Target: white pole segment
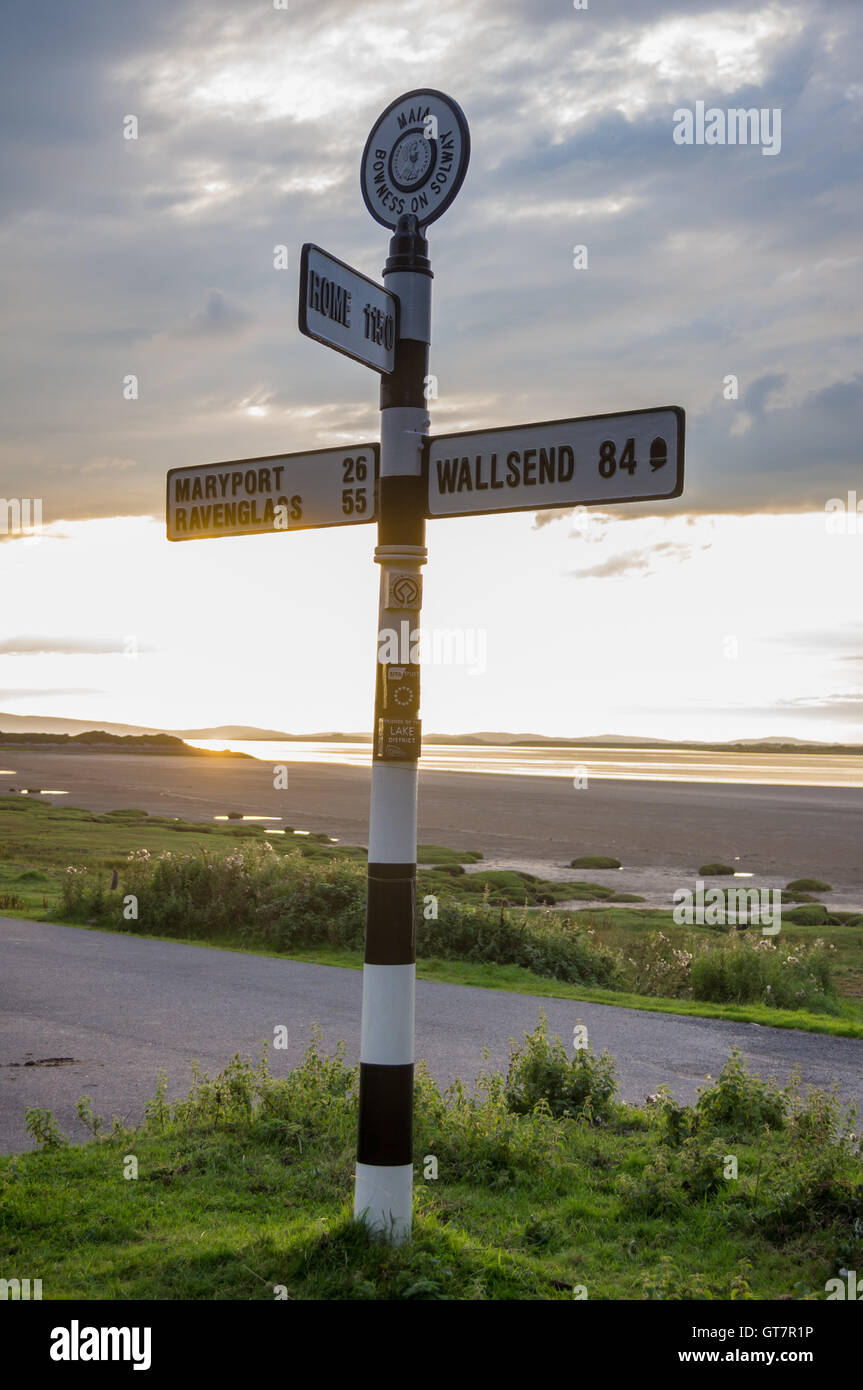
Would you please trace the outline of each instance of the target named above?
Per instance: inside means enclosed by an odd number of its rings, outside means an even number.
[[[364,1062],[380,1065],[392,1065],[414,1060],[414,1021],[415,965],[374,965],[365,963],[363,975],[363,1007],[361,1045],[361,1057]]]

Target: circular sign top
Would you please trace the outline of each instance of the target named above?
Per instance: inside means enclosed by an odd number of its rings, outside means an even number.
[[[431,89],[419,89],[405,94],[389,105],[376,122],[366,142],[361,165],[361,186],[364,200],[373,217],[386,227],[396,228],[400,214],[416,214],[420,227],[438,218],[454,199],[464,178],[469,160],[470,144],[467,122],[459,105],[441,92]]]

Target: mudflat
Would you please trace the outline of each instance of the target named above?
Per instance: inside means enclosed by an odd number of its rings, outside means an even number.
[[[848,888],[863,889],[863,788],[592,779],[588,788],[574,789],[571,778],[426,770],[420,774],[420,842],[481,850],[489,858],[562,866],[579,854],[613,854],[627,867],[666,868],[692,876],[703,862],[718,859],[756,874],[786,878],[811,875]],[[371,768],[307,762],[288,763],[288,788],[276,790],[274,763],[247,759],[230,760],[26,749],[0,751],[0,795],[12,787],[63,790],[66,796],[47,795],[44,799],[100,811],[134,807],[158,814],[206,821],[229,812],[278,817],[272,824],[329,834],[345,842],[367,845]]]

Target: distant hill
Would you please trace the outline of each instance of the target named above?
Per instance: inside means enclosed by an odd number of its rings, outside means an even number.
[[[7,747],[44,747],[61,748],[65,751],[92,751],[185,756],[212,758],[249,758],[248,754],[231,750],[221,751],[194,748],[179,738],[167,734],[115,735],[102,730],[89,730],[75,735],[47,732],[0,732],[0,744]]]
[[[109,722],[42,716],[22,716],[6,713],[0,713],[0,731],[7,732],[52,733],[74,734],[98,730],[115,735],[139,735],[169,732],[138,726]]]
[[[294,735],[282,731],[257,728],[253,726],[225,725],[212,728],[186,729],[172,731],[176,736],[185,739],[229,739],[250,741],[259,740],[321,740],[329,738],[337,738],[348,741],[362,737],[371,738],[371,735],[322,734]]]
[[[0,713],[0,740],[7,736],[29,734],[34,742],[39,735],[70,735],[73,742],[81,736],[100,733],[104,747],[114,739],[169,739],[158,747],[160,752],[180,751],[169,744],[188,739],[259,741],[372,743],[371,732],[325,731],[298,733],[240,725],[227,725],[177,730],[160,730],[139,726],[43,716],[22,716]],[[844,744],[777,736],[758,739],[709,742],[689,739],[667,740],[641,736],[606,734],[579,737],[483,730],[461,734],[424,734],[424,743],[450,746],[599,747],[678,749],[698,751],[863,754],[863,744]],[[187,745],[185,752],[209,754],[210,750],[190,750]],[[136,751],[129,743],[125,751]],[[141,743],[141,747],[157,747]]]

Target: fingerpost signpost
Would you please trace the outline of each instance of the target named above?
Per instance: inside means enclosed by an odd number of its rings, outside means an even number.
[[[674,498],[683,488],[684,411],[675,406],[430,436],[427,395],[432,272],[424,229],[450,206],[464,180],[469,158],[469,131],[460,106],[439,91],[422,88],[399,97],[380,116],[368,137],[361,161],[361,192],[372,217],[393,232],[381,286],[310,242],[301,249],[299,331],[380,373],[381,442],[170,470],[167,479],[167,537],[175,541],[376,521],[380,577],[360,1064],[359,1120],[354,1211],[371,1229],[398,1243],[410,1236],[412,1210],[417,786],[421,740],[419,664],[393,661],[383,634],[418,629],[427,519]]]

